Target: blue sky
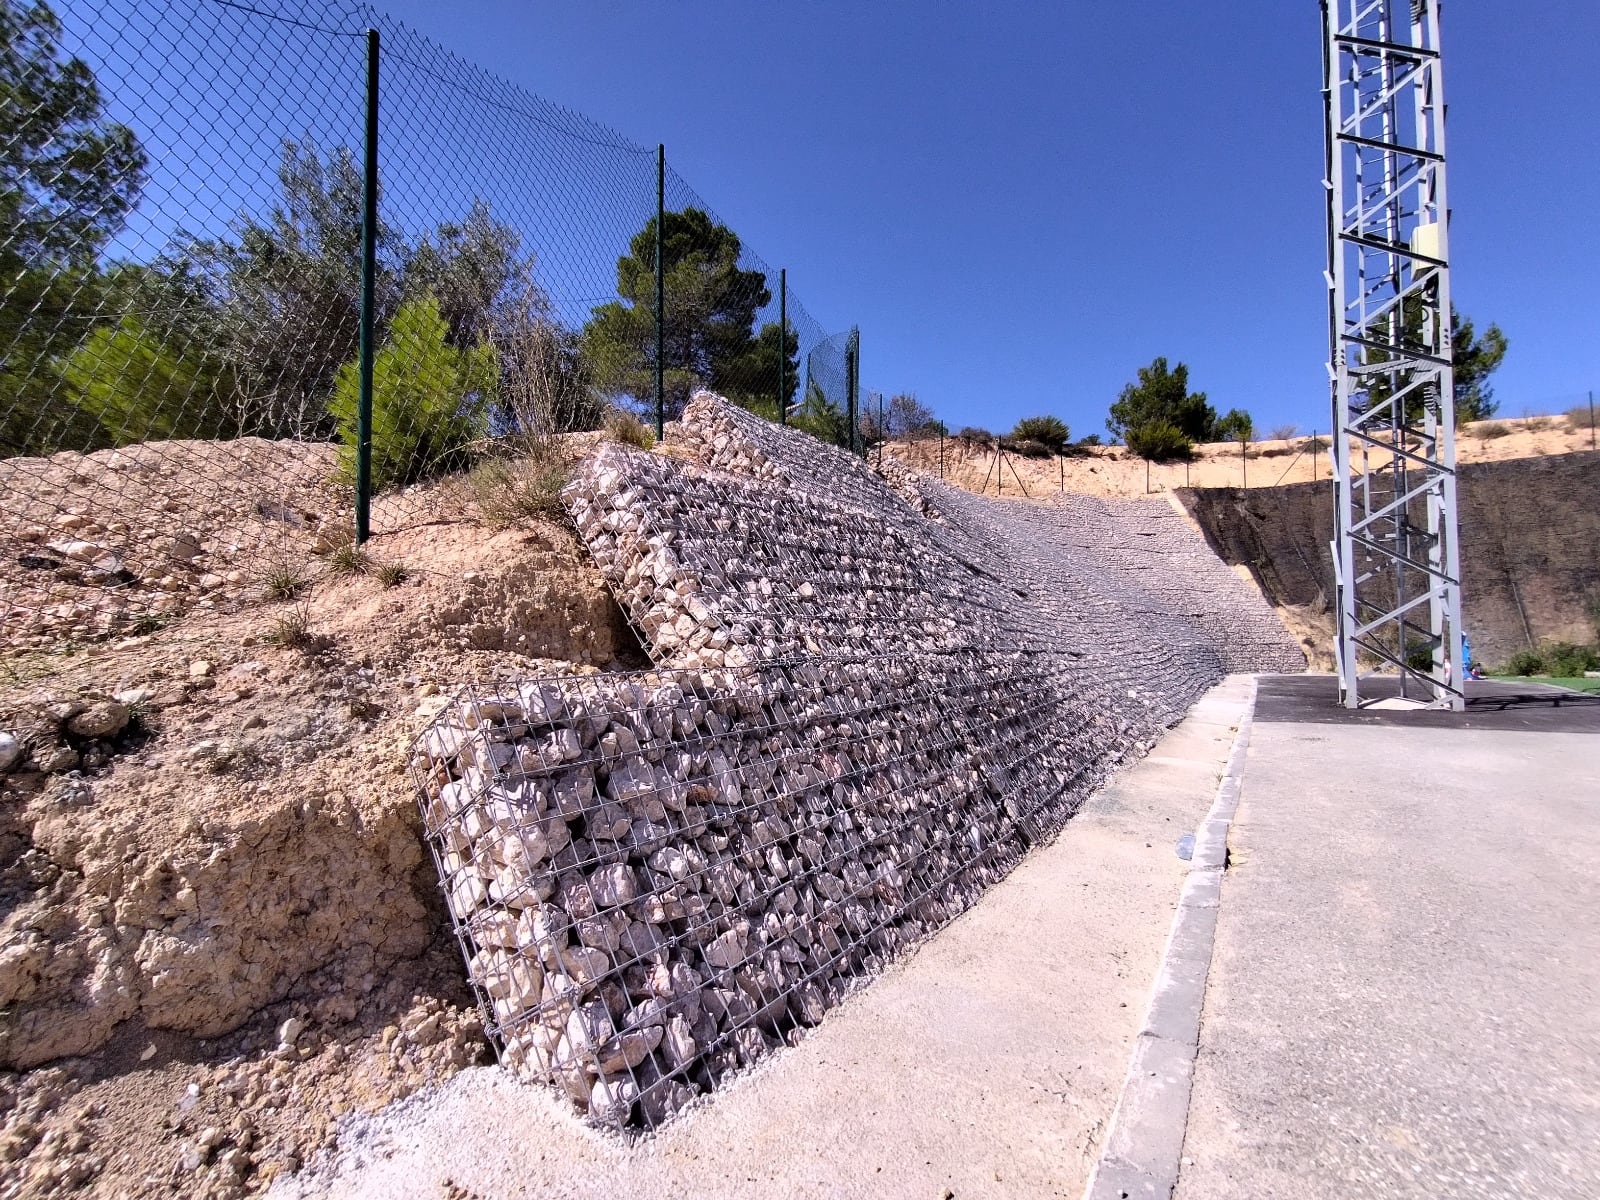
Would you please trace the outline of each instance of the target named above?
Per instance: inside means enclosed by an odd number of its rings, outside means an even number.
[[[915,392],[951,424],[1006,429],[1020,416],[1054,411],[1079,433],[1102,432],[1107,404],[1156,354],[1183,361],[1217,408],[1247,407],[1262,427],[1327,428],[1320,24],[1316,0],[1080,2],[621,0],[581,4],[389,0],[381,7],[444,47],[647,148],[664,141],[671,165],[770,267],[787,266],[791,287],[825,331],[861,326],[864,386]],[[1494,384],[1505,415],[1564,409],[1600,384],[1600,167],[1592,147],[1600,116],[1593,52],[1600,43],[1600,6],[1586,0],[1526,7],[1453,0],[1444,13],[1455,297],[1464,314],[1507,331],[1512,349]],[[118,250],[146,255],[166,241],[177,218],[209,231],[270,194],[275,145],[285,134],[359,145],[360,44],[193,0],[161,7],[111,0],[95,20],[68,0],[70,40],[115,86],[112,108],[145,138],[159,169]],[[601,151],[439,89],[427,73],[396,63],[386,76],[385,215],[424,228],[484,196],[528,233],[560,308],[577,320],[613,286],[612,257],[649,212],[652,155]],[[354,30],[345,0],[265,0]],[[405,145],[406,129],[427,129],[432,144]]]
[[[1055,411],[1080,432],[1100,430],[1106,407],[1137,367],[1159,354],[1189,363],[1192,383],[1220,407],[1248,407],[1261,425],[1327,426],[1319,15],[1315,0],[1005,3],[617,2],[576,5],[389,1],[390,13],[489,69],[645,143],[665,142],[671,162],[769,263],[788,266],[792,283],[824,326],[861,325],[864,384],[917,393],[951,423],[1003,427],[1029,412]],[[1506,330],[1512,349],[1495,383],[1504,416],[1566,405],[1600,382],[1600,170],[1593,147],[1600,116],[1593,52],[1600,43],[1600,5],[1574,2],[1527,6],[1456,0],[1444,11],[1455,295],[1463,313]]]

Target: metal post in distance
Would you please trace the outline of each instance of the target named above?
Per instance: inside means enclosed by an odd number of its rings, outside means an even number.
[[[778,390],[779,423],[784,426],[787,422],[787,327],[786,304],[786,268],[780,268],[780,347]]]
[[[657,179],[657,208],[655,234],[655,430],[658,441],[664,436],[664,270],[663,249],[665,164],[663,144],[658,144]]]
[[[852,327],[847,340],[846,353],[847,416],[849,424],[850,450],[852,454],[859,454],[864,458],[864,447],[860,438],[858,403],[859,332],[857,327]]]
[[[884,445],[887,439],[887,427],[885,421],[884,398],[880,391],[878,407],[878,436],[879,440],[878,455],[878,465],[881,470],[883,462]]]

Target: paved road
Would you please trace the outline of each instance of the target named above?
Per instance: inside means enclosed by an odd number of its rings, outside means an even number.
[[[1280,1197],[1529,1197],[1591,1200],[1600,1194],[1600,708],[1476,705],[1469,718],[1344,716],[1324,703],[1327,680],[1263,680],[1235,823],[1196,1061],[1178,1200]]]

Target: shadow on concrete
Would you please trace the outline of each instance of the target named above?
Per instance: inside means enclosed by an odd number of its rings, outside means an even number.
[[[1600,733],[1600,696],[1536,684],[1514,684],[1491,680],[1468,680],[1466,710],[1460,713],[1432,710],[1348,710],[1337,703],[1337,682],[1332,675],[1264,675],[1260,677],[1255,719],[1259,721],[1359,725],[1378,725],[1473,729]],[[1395,678],[1374,677],[1362,680],[1363,696],[1399,697],[1399,681]]]

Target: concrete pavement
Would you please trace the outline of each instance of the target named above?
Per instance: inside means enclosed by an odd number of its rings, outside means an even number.
[[[1263,679],[1230,847],[1176,1196],[1181,1200],[1281,1197],[1529,1197],[1591,1200],[1600,1193],[1600,707],[1477,704],[1466,718],[1429,714],[1346,715],[1326,703],[1330,680]]]

